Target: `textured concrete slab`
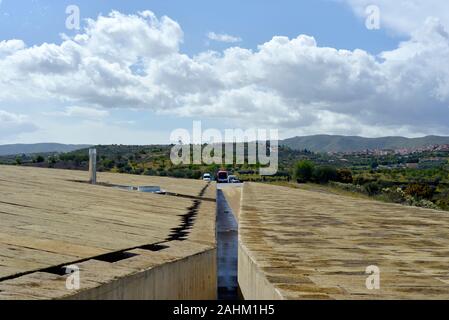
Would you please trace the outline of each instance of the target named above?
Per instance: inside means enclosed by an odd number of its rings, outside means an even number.
[[[215,184],[200,181],[112,174],[99,174],[98,181],[111,184],[140,185],[156,185],[177,196],[125,191],[102,185],[90,185],[78,181],[87,180],[87,172],[0,166],[0,299],[38,299],[59,298],[75,294],[64,289],[66,275],[52,274],[54,268],[75,263],[85,267],[86,275],[95,274],[85,278],[83,291],[101,286],[122,277],[126,278],[130,275],[161,266],[168,262],[180,261],[202,253],[210,260],[215,254],[215,202],[205,199],[207,194],[212,200],[215,196]],[[114,261],[97,261],[98,257],[115,252],[132,252],[131,258]],[[135,254],[143,265],[139,270],[127,266]],[[120,295],[104,295],[96,293],[90,296],[120,298]],[[209,270],[216,270],[213,263]],[[160,248],[151,246],[159,244]],[[167,254],[171,257],[168,261]]]
[[[245,298],[256,299],[449,299],[449,216],[447,212],[397,205],[261,184],[248,183],[244,185],[239,223],[240,240],[239,257],[239,282]],[[380,268],[380,290],[368,290],[366,286],[366,267],[374,265]]]

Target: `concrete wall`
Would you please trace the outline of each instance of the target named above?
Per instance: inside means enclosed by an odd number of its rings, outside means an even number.
[[[149,299],[172,300],[215,300],[217,296],[217,273],[216,246],[206,245],[188,241],[173,241],[164,243],[162,250],[156,251],[145,249],[138,249],[126,251],[128,258],[112,262],[96,259],[92,259],[76,264],[79,270],[78,277],[80,287],[71,289],[66,284],[70,280],[69,275],[43,271],[32,273],[0,282],[0,300],[36,300],[58,299],[79,300],[94,299],[105,300],[130,299],[145,300]],[[74,274],[70,275],[73,279]]]
[[[248,252],[244,245],[239,241],[238,266],[238,280],[241,292],[245,300],[281,300],[283,299],[281,295],[268,280],[265,274],[261,271]]]
[[[244,299],[249,300],[277,300],[282,299],[281,295],[278,292],[268,280],[266,277],[265,273],[261,272],[259,268],[252,258],[245,246],[240,237],[239,236],[238,247],[238,283]],[[226,200],[231,208],[237,220],[239,219],[241,211],[242,193],[242,186],[231,185],[221,185],[220,188],[225,196]]]
[[[223,184],[225,185],[220,185],[220,188],[225,196],[228,203],[232,210],[234,215],[237,220],[238,221],[241,209],[242,185],[227,184]]]
[[[82,300],[90,299],[99,300],[117,300],[126,299],[149,300],[213,300],[217,298],[216,249],[212,249],[191,256],[167,263],[127,276],[122,277],[96,287],[81,291],[73,295],[65,298],[67,299]]]

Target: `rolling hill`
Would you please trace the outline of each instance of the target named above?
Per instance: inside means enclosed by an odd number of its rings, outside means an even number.
[[[89,145],[73,145],[69,144],[47,143],[38,143],[36,144],[16,144],[0,145],[0,156],[22,154],[46,153],[57,152],[69,152],[89,147]]]
[[[306,149],[315,152],[350,152],[379,149],[417,148],[432,145],[438,145],[449,144],[449,137],[439,136],[429,136],[417,138],[409,138],[396,136],[376,138],[368,138],[357,136],[325,135],[314,135],[289,138],[279,142],[280,145],[288,147],[294,150],[302,150]],[[0,156],[5,156],[21,154],[50,153],[56,152],[61,153],[70,152],[83,149],[90,147],[90,145],[79,145],[51,143],[38,143],[36,144],[16,144],[0,145]]]
[[[323,135],[315,135],[313,136],[295,137],[280,141],[280,144],[295,150],[301,150],[306,149],[315,152],[345,152],[362,151],[368,149],[387,149],[410,148],[416,148],[430,145],[443,144],[449,144],[449,137],[435,136],[429,136],[418,138],[392,137],[370,138],[355,136]]]

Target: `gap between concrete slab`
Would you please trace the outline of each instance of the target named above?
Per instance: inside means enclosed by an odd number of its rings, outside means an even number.
[[[216,221],[217,245],[218,291],[218,300],[236,300],[240,299],[239,289],[237,277],[238,273],[238,225],[234,215],[222,191],[217,188],[217,217]]]

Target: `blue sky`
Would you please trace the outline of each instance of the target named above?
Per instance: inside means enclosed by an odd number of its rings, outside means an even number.
[[[238,35],[244,40],[239,44],[246,48],[252,48],[271,39],[275,35],[284,35],[292,38],[302,34],[314,35],[320,45],[348,49],[360,48],[375,53],[394,48],[401,38],[390,34],[385,29],[377,30],[369,30],[364,27],[364,20],[355,16],[350,7],[333,0],[290,0],[270,1],[250,0],[240,1],[236,0],[220,1],[196,0],[192,1],[174,0],[159,1],[151,0],[132,0],[128,1],[110,0],[106,1],[90,0],[79,1],[67,0],[58,1],[46,0],[22,1],[4,0],[0,8],[2,15],[0,22],[0,39],[22,39],[29,45],[51,42],[57,43],[61,41],[60,33],[72,33],[65,29],[65,10],[68,5],[75,4],[79,6],[82,19],[95,18],[100,14],[107,14],[114,9],[124,13],[133,14],[139,11],[151,10],[158,16],[166,15],[177,21],[183,28],[185,35],[182,50],[189,54],[195,54],[207,48],[205,35],[211,31]],[[212,49],[222,49],[226,46],[215,43]]]
[[[420,135],[429,133],[448,134],[449,129],[437,119],[446,115],[446,93],[445,80],[436,83],[422,83],[419,88],[435,98],[434,108],[426,112],[435,118],[418,118],[422,111],[421,105],[411,106],[412,113],[401,121],[396,119],[407,103],[420,100],[410,96],[391,100],[391,96],[383,86],[394,74],[391,69],[396,61],[410,59],[408,52],[416,47],[415,31],[421,28],[427,32],[436,32],[437,26],[425,27],[425,20],[430,17],[437,17],[445,28],[447,20],[435,4],[445,6],[444,1],[432,0],[433,5],[416,11],[404,12],[399,20],[396,15],[399,9],[386,1],[370,1],[381,8],[383,25],[379,30],[368,30],[365,26],[364,8],[369,3],[363,0],[282,0],[278,1],[238,0],[217,1],[195,0],[68,1],[33,0],[27,1],[2,0],[0,6],[0,42],[16,39],[24,42],[6,55],[3,62],[13,70],[24,70],[23,57],[28,54],[34,58],[45,59],[42,70],[32,71],[33,78],[22,95],[6,86],[16,80],[12,74],[0,76],[8,93],[0,97],[0,125],[3,120],[4,131],[0,130],[0,143],[51,141],[70,143],[167,143],[170,132],[179,127],[190,128],[193,120],[202,120],[205,127],[214,127],[220,129],[246,126],[279,128],[282,136],[322,133],[357,134],[371,136],[387,134]],[[111,107],[109,92],[97,97],[85,93],[73,94],[75,90],[66,83],[63,89],[54,89],[61,81],[58,72],[48,72],[49,66],[59,68],[54,61],[60,58],[64,61],[72,56],[53,58],[50,54],[56,54],[43,43],[63,47],[62,33],[72,37],[86,33],[86,18],[97,22],[98,16],[107,16],[113,9],[121,13],[123,24],[136,22],[130,17],[147,10],[151,11],[162,25],[162,16],[167,16],[178,25],[183,34],[163,58],[139,54],[138,59],[146,59],[148,69],[157,68],[157,77],[136,78],[131,81],[142,81],[143,91],[164,92],[164,103],[150,99],[139,100],[135,106],[128,103],[130,97],[115,99]],[[178,92],[181,82],[174,84],[173,75],[167,75],[183,57],[187,57],[181,73],[196,67],[202,72],[211,71],[204,77],[211,83],[220,82],[217,72],[224,72],[233,82],[208,86],[196,78],[175,80],[192,85],[198,83],[191,91]],[[67,5],[77,5],[80,10],[82,22],[80,31],[66,30],[66,10]],[[247,65],[262,63],[259,67],[254,67],[235,77],[240,70],[226,67],[239,63],[248,48],[252,56]],[[210,32],[239,38],[234,42],[215,41],[207,37]],[[295,86],[289,89],[287,81],[284,85],[283,73],[276,73],[285,67],[296,71],[288,75]],[[281,51],[273,55],[275,69],[266,69],[265,54],[272,55],[274,48]],[[276,58],[289,50],[301,57],[290,61]],[[310,44],[309,40],[292,41],[302,34],[315,39],[313,52],[307,48]],[[391,79],[392,85],[398,82],[406,88],[410,88],[409,79]],[[83,57],[109,60],[94,50]],[[195,59],[213,50],[220,58]],[[128,93],[128,87],[113,83],[114,91]],[[306,68],[303,61],[313,61],[315,69]],[[288,37],[291,43],[275,40],[276,36]],[[122,56],[116,56],[110,66],[121,63]],[[237,47],[238,55],[231,54],[225,49]],[[244,78],[250,79],[238,88],[235,83]],[[430,81],[429,75],[418,75],[419,80]],[[126,72],[134,69],[135,61],[126,66]],[[284,111],[277,116],[270,115],[270,110]],[[358,92],[365,92],[368,97],[356,96]],[[92,83],[91,74],[87,74],[88,83]],[[419,127],[418,119],[427,125]],[[240,111],[248,118],[237,116]],[[362,83],[367,83],[367,87],[359,87]],[[350,109],[359,106],[356,112]],[[124,45],[116,42],[118,48]],[[157,65],[151,62],[159,59]],[[316,80],[314,87],[308,88]]]

